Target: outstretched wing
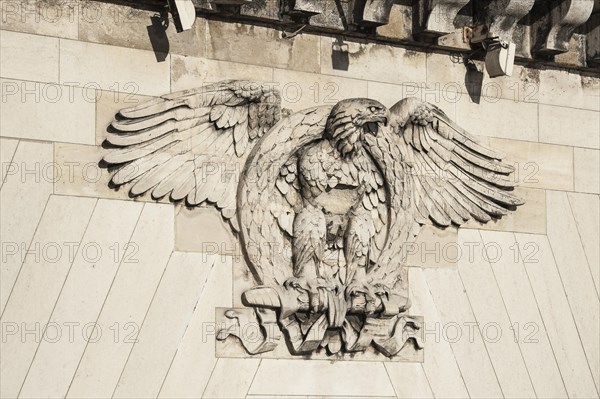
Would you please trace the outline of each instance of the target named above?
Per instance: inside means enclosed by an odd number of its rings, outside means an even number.
[[[407,248],[404,244],[413,242],[418,233],[419,227],[429,219],[439,226],[461,225],[473,218],[481,222],[486,222],[506,214],[519,205],[523,204],[522,200],[509,192],[517,185],[511,178],[514,168],[502,162],[503,155],[484,145],[453,122],[437,107],[414,98],[408,98],[399,102],[390,109],[390,127],[384,129],[376,136],[366,136],[368,148],[384,175],[387,186],[389,210],[387,221],[388,234],[384,248],[376,261],[371,275],[373,279],[383,281],[391,287],[403,282],[399,264],[406,262]]]
[[[484,223],[506,214],[524,201],[510,193],[517,184],[511,176],[514,171],[513,166],[501,162],[504,155],[486,146],[449,119],[445,113],[433,105],[414,98],[408,98],[399,102],[391,108],[391,127],[401,140],[399,146],[405,163],[409,168],[407,172],[416,211],[423,220],[429,218],[439,225],[446,226],[452,224],[461,225],[473,218]]]
[[[249,81],[225,81],[215,84],[163,96],[121,111],[116,116],[106,140],[111,147],[103,158],[108,165],[116,165],[116,172],[111,179],[115,186],[127,185],[130,195],[136,196],[148,192],[157,199],[167,196],[173,201],[184,200],[190,205],[198,205],[206,202],[216,205],[224,217],[232,222],[233,227],[237,229],[235,216],[237,187],[241,170],[253,146],[280,118],[281,111],[279,94],[274,88]]]

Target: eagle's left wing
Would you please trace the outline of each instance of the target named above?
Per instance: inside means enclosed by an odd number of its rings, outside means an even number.
[[[439,225],[443,226],[464,224],[472,218],[484,223],[504,215],[517,206],[523,204],[523,200],[510,193],[517,184],[512,175],[515,168],[501,161],[504,155],[486,146],[449,119],[446,114],[434,105],[412,98],[408,98],[399,102],[391,108],[391,127],[401,140],[399,146],[405,164],[409,166],[408,177],[413,190],[412,195],[416,210],[423,219],[429,218]]]
[[[392,287],[402,281],[399,264],[405,263],[407,253],[405,244],[413,242],[419,231],[419,226],[431,220],[439,226],[462,225],[473,218],[484,223],[507,214],[524,201],[511,193],[517,184],[511,176],[515,169],[502,161],[503,155],[484,145],[449,119],[445,113],[433,105],[414,98],[408,98],[399,102],[390,109],[390,126],[384,129],[376,136],[367,136],[367,142],[374,159],[383,172],[388,188],[389,197],[388,234],[384,248],[375,263],[371,277]]]

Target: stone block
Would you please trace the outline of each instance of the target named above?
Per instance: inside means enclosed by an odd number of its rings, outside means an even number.
[[[193,57],[184,57],[173,54],[171,69],[171,89],[173,92],[198,87],[207,84],[215,83],[222,80],[236,79],[245,80],[254,80],[266,82],[273,82],[273,69],[268,67],[244,64],[240,63]]]
[[[560,277],[586,357],[596,388],[600,386],[600,337],[600,303],[594,281],[594,276],[590,269],[596,265],[589,264],[583,245],[577,223],[574,217],[567,193],[548,191],[547,195],[548,211],[548,238]],[[593,217],[592,210],[589,217]]]
[[[66,84],[125,93],[147,95],[161,95],[170,92],[170,56],[159,62],[152,51],[133,49],[83,42],[65,40],[61,42],[60,51],[61,66],[60,71],[61,82]]]
[[[104,332],[97,341],[86,347],[66,397],[81,399],[86,398],[111,397],[124,366],[140,331],[142,323],[173,249],[173,232],[172,228],[174,215],[173,208],[167,205],[145,204],[128,247],[121,249],[126,250],[121,267],[116,276],[97,321],[97,325]]]
[[[243,63],[310,72],[318,72],[320,68],[319,63],[319,49],[320,37],[316,35],[299,34],[288,39],[281,38],[281,31],[275,29],[238,23],[227,23],[211,20],[207,24],[207,57],[216,59]]]
[[[528,374],[538,397],[550,397],[563,398],[567,396],[548,336],[539,312],[535,297],[529,282],[524,263],[537,261],[535,253],[531,251],[532,245],[524,246],[525,252],[519,253],[514,234],[501,232],[481,232],[483,244],[491,249],[487,257],[493,256],[494,261],[490,263],[493,271],[493,275],[490,281],[496,281],[513,328],[511,337],[515,338],[518,343],[526,365]],[[494,248],[500,249],[493,255]],[[489,280],[482,280],[483,285]]]
[[[600,78],[592,76],[588,76],[561,70],[548,69],[539,71],[539,103],[568,107],[600,111]]]
[[[524,262],[528,278],[536,299],[536,303],[551,344],[562,379],[569,397],[593,397],[597,395],[596,387],[590,369],[577,327],[572,316],[572,310],[565,292],[565,285],[557,268],[557,264],[554,256],[554,248],[545,236],[524,234],[515,234],[521,254],[534,254],[536,262]],[[598,302],[592,305],[587,299],[588,309],[593,310],[592,306],[597,306]],[[569,271],[573,275],[577,276],[577,272]],[[557,315],[567,315],[565,318]],[[587,335],[593,331],[586,331]]]
[[[0,50],[2,54],[0,62],[0,75],[4,78],[9,78],[42,82],[48,82],[57,83],[59,79],[59,39],[55,38],[20,33],[7,31],[2,31],[0,35]]]
[[[209,398],[221,398],[226,399],[245,398],[260,363],[260,359],[244,359],[220,358],[217,362],[203,396]],[[232,381],[231,374],[234,369],[236,378]]]
[[[240,255],[241,249],[238,240],[234,235],[230,226],[223,219],[220,213],[216,208],[209,206],[196,207],[190,208],[182,204],[177,206],[176,210],[175,225],[175,246],[176,250],[186,252],[198,252],[211,254],[234,255]]]
[[[386,106],[390,107],[400,100],[409,97],[414,97],[427,102],[436,106],[443,110],[452,120],[456,120],[456,114],[455,105],[462,95],[459,93],[431,90],[424,84],[417,84],[397,85],[393,84],[369,81],[368,84],[368,97],[379,101]]]
[[[488,140],[490,145],[506,154],[504,161],[515,167],[514,179],[520,186],[541,189],[572,190],[574,182],[573,169],[573,148],[564,146],[493,138]]]
[[[392,386],[382,363],[366,362],[337,362],[315,361],[303,362],[301,367],[299,361],[289,360],[263,360],[248,394],[265,396],[290,395],[357,396],[361,397],[370,396],[395,396]],[[344,381],[344,383],[331,383],[334,381]]]
[[[436,398],[452,398],[461,399],[469,396],[461,371],[451,347],[449,340],[442,337],[442,332],[445,325],[437,308],[426,280],[423,268],[409,268],[409,285],[412,308],[415,313],[424,315],[425,327],[428,331],[436,331],[436,334],[426,333],[424,342],[426,346],[422,367],[429,381],[431,389]]]
[[[472,220],[465,224],[465,227],[486,230],[540,234],[546,234],[546,196],[544,190],[521,187],[517,187],[514,194],[525,200],[525,204],[519,207],[514,211],[498,219],[493,220],[485,224]]]
[[[0,0],[0,29],[14,31],[65,38],[78,39],[78,26],[80,18],[84,19],[88,18],[93,20],[94,16],[93,8],[85,7],[80,8],[79,0],[54,1],[50,0],[22,0],[18,1],[10,0]]]
[[[574,148],[574,167],[575,191],[580,192],[600,194],[600,151],[591,149],[579,148]]]
[[[567,193],[570,205],[577,227],[590,269],[591,274],[594,281],[597,292],[600,292],[600,247],[598,244],[598,238],[600,234],[600,196],[591,194]]]
[[[10,335],[2,344],[2,355],[0,359],[0,376],[3,382],[0,388],[0,397],[16,398],[24,382],[41,340],[42,327],[48,323],[72,264],[72,258],[69,254],[73,243],[80,243],[97,201],[95,199],[58,196],[51,196],[33,239],[33,244],[40,248],[38,257],[27,255],[20,272],[19,277],[11,293],[11,299],[4,310],[2,322],[25,326],[30,331],[39,331],[37,336],[33,333],[25,339],[19,334]],[[53,252],[47,252],[48,256],[42,256],[42,248],[51,248]]]
[[[53,153],[52,144],[26,141],[21,141],[15,149],[14,155],[6,163],[2,162],[3,184],[0,193],[0,211],[1,215],[0,232],[3,259],[2,263],[0,283],[0,312],[4,309],[21,269],[28,251],[33,244],[32,252],[38,254],[38,260],[41,256],[42,251],[39,241],[37,249],[32,241],[48,200],[53,191],[53,183],[56,177],[56,170],[52,163]],[[6,142],[2,140],[3,148]]]
[[[496,137],[530,141],[538,141],[538,105],[533,103],[520,103],[499,98],[481,98],[479,103],[473,102],[469,95],[463,94],[456,103],[456,122],[469,133],[480,136]]]
[[[165,58],[167,54],[176,54],[196,56],[204,56],[205,52],[206,22],[202,19],[198,19],[191,29],[180,33],[176,31],[175,24],[166,8],[139,5],[134,7],[126,5],[93,1],[81,0],[82,9],[88,8],[94,11],[93,17],[81,18],[79,25],[79,40],[116,46],[141,49],[154,51],[157,60]]]
[[[93,212],[78,250],[72,260],[72,264],[49,320],[49,325],[65,326],[73,322],[75,332],[72,339],[42,340],[37,350],[20,393],[25,397],[65,397],[84,351],[89,342],[86,337],[93,341],[102,333],[98,326],[94,326],[96,333],[84,326],[97,320],[117,272],[121,266],[126,267],[125,255],[122,251],[128,244],[142,209],[142,204],[121,201],[99,200]]]
[[[559,106],[541,105],[539,109],[539,125],[540,133],[539,140],[543,142],[573,146],[593,148],[600,149],[600,112],[580,109],[576,109]]]
[[[416,241],[412,244],[406,244],[406,252],[408,255],[407,264],[411,266],[424,267],[422,268],[455,267],[460,254],[457,243],[457,238],[458,230],[454,227],[450,227],[443,229],[429,224],[422,227]]]
[[[0,79],[0,84],[2,88],[3,101],[0,111],[0,135],[7,137],[85,144],[95,144],[94,132],[95,106],[96,94],[95,90],[55,84],[24,81],[8,79]]]
[[[346,98],[361,97],[367,97],[367,82],[362,80],[350,79],[326,75],[301,72],[279,69],[275,69],[273,80],[280,89],[282,97],[282,106],[296,111],[320,105],[335,105],[337,102]]]
[[[216,256],[201,254],[174,252],[170,259],[141,328],[137,343],[133,347],[112,397],[119,398],[156,398],[162,392],[169,397],[183,397],[187,395],[169,393],[166,389],[170,378],[175,377],[174,372],[177,368],[174,362],[174,357],[193,357],[197,364],[210,364],[211,370],[214,363],[212,356],[202,356],[199,352],[191,350],[184,345],[189,340],[213,343],[201,326],[194,334],[195,320],[210,313],[204,304],[213,303],[210,294],[217,296],[214,290],[208,290],[211,275],[220,269]],[[189,384],[179,384],[180,392],[195,385],[190,379]],[[196,378],[209,379],[206,371],[196,375]]]
[[[348,47],[348,52],[333,51],[333,45],[337,39],[322,37],[320,54],[321,62],[321,73],[329,75],[399,84],[420,84],[426,82],[426,61],[425,53],[382,44],[351,42],[344,42]]]
[[[157,202],[148,195],[130,198],[128,192],[131,186],[127,184],[113,189],[109,182],[112,176],[112,171],[102,166],[100,162],[104,154],[103,149],[98,146],[93,146],[66,144],[56,143],[54,157],[54,165],[57,175],[54,181],[54,193],[59,194],[111,199],[131,200],[145,202]],[[161,199],[160,202],[169,203],[169,199]]]
[[[434,328],[442,331],[436,338],[450,343],[454,355],[464,382],[471,397],[503,397],[502,392],[490,358],[487,352],[486,345],[480,330],[476,326],[477,321],[459,273],[457,269],[441,268],[443,269],[424,269],[423,273],[440,318],[440,324],[428,327],[431,332]],[[467,248],[465,241],[459,241],[459,246]],[[474,251],[482,251],[481,246],[475,247]],[[467,255],[460,258],[462,263],[465,259]]]
[[[144,375],[136,369],[138,364],[146,365],[147,355],[154,356],[157,348],[151,344],[167,347],[161,352],[166,352],[176,350],[165,376],[158,381],[156,386],[162,384],[158,398],[197,398],[202,397],[215,366],[215,307],[230,307],[232,303],[231,296],[232,265],[230,259],[206,254],[183,254],[196,262],[187,262],[183,265],[188,269],[181,269],[181,262],[174,258],[172,274],[177,274],[177,280],[170,279],[160,301],[156,301],[157,310],[149,309],[156,315],[151,328],[150,334],[160,339],[164,329],[164,315],[158,310],[159,308],[171,313],[172,301],[168,293],[181,291],[182,286],[185,291],[199,291],[194,309],[190,312],[189,308],[177,311],[175,317],[186,316],[181,322],[185,322],[187,326],[184,334],[177,337],[177,331],[173,329],[173,324],[169,325],[171,332],[164,335],[165,339],[151,341],[140,351],[137,364],[132,364],[130,375]],[[206,281],[187,281],[190,275],[197,276],[199,270],[208,266],[214,263]],[[140,392],[139,389],[132,392]],[[173,255],[182,256],[177,253]]]
[[[3,138],[0,138],[0,189],[4,183],[6,177],[11,168],[10,164],[12,160],[16,150],[19,143],[19,140]]]
[[[515,65],[512,76],[504,76],[500,78],[490,78],[482,61],[474,61],[477,70],[468,69],[461,58],[456,55],[437,53],[427,53],[427,85],[430,89],[444,93],[449,98],[454,96],[449,92],[457,92],[465,94],[465,98],[471,98],[473,102],[483,102],[494,103],[499,99],[510,100],[514,102],[538,102],[539,96],[539,70]]]
[[[459,263],[458,270],[476,319],[484,339],[485,345],[503,394],[507,397],[532,397],[536,395],[528,374],[527,368],[521,353],[518,339],[510,332],[514,327],[507,313],[503,298],[495,279],[491,264],[498,262],[504,256],[510,258],[513,252],[497,243],[484,243],[480,231],[464,229],[459,234],[459,240],[464,243],[476,244],[473,256],[465,254]]]

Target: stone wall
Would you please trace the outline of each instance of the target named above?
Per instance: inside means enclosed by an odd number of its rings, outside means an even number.
[[[346,60],[332,53],[332,37],[301,34],[285,40],[278,29],[199,19],[192,30],[180,34],[156,11],[98,2],[1,1],[0,42],[2,101],[0,115],[2,277],[1,282],[1,398],[58,397],[89,398],[122,397],[428,397],[598,397],[600,386],[600,252],[598,242],[600,218],[600,78],[562,70],[517,67],[512,77],[491,79],[479,71],[467,71],[461,60],[449,54],[409,50],[394,46],[350,42]],[[497,223],[440,230],[426,225],[410,263],[409,277],[414,313],[426,317],[425,363],[215,358],[214,309],[239,304],[239,284],[248,284],[248,276],[236,240],[215,209],[204,207],[193,210],[141,197],[135,200],[108,186],[109,172],[99,165],[106,128],[118,110],[147,98],[220,80],[239,78],[264,80],[280,87],[285,107],[295,110],[352,97],[372,97],[389,106],[405,96],[417,96],[438,106],[464,128],[507,154],[507,160],[516,166],[520,194],[528,203]]]

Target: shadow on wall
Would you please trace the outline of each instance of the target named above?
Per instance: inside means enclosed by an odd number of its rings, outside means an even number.
[[[157,62],[164,62],[166,59],[170,49],[169,39],[166,32],[169,24],[169,20],[166,11],[163,13],[154,15],[151,19],[151,24],[147,28],[148,34]]]

